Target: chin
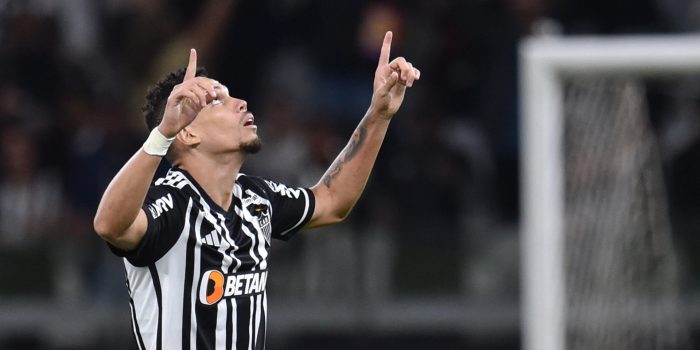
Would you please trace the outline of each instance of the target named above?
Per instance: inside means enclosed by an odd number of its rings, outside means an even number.
[[[262,143],[259,137],[257,137],[253,140],[248,142],[241,145],[241,150],[247,154],[253,154],[257,153],[261,150],[262,146]]]

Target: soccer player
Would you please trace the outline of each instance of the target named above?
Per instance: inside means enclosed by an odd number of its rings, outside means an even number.
[[[94,220],[95,231],[107,242],[114,253],[124,258],[134,334],[140,349],[264,349],[267,313],[266,283],[268,278],[268,255],[271,237],[287,241],[297,230],[339,223],[346,217],[363,191],[390,122],[402,103],[406,89],[419,79],[421,73],[402,57],[389,61],[392,32],[386,32],[374,80],[372,102],[348,143],[315,186],[308,188],[291,187],[268,180],[238,173],[247,155],[255,153],[261,148],[253,114],[249,111],[246,101],[229,96],[227,88],[215,80],[202,76],[196,65],[196,50],[191,50],[187,68],[169,74],[149,91],[145,111],[147,125],[153,130],[145,143],[115,176],[104,193]],[[172,165],[167,175],[150,184],[162,157],[166,157]]]

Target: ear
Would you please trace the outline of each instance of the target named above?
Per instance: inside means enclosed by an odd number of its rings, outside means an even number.
[[[195,147],[200,144],[201,140],[195,128],[189,126],[182,129],[176,136],[177,140],[187,147]]]

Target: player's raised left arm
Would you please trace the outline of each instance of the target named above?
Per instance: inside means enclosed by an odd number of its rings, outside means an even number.
[[[315,212],[306,228],[322,226],[340,222],[348,215],[364,189],[391,120],[402,104],[407,86],[411,87],[416,79],[420,79],[420,71],[414,67],[402,57],[389,61],[392,32],[387,32],[384,39],[377,68],[375,73],[371,105],[357,127],[348,143],[331,165],[316,185],[311,188],[316,198]]]

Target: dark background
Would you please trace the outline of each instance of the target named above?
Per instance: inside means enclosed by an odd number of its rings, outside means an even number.
[[[268,349],[519,349],[519,215],[517,50],[519,39],[532,34],[542,18],[554,19],[564,34],[692,33],[700,27],[700,5],[696,1],[504,0],[323,1],[319,0],[202,1],[126,0],[0,0],[0,292],[0,349],[120,349],[133,347],[123,268],[92,230],[92,218],[103,190],[125,161],[139,148],[148,133],[140,113],[146,88],[165,72],[186,65],[189,47],[195,47],[211,76],[227,85],[232,95],[247,100],[265,144],[262,153],[250,158],[242,171],[301,186],[313,186],[342,147],[369,105],[374,71],[384,31],[394,30],[392,57],[404,56],[423,71],[391,126],[367,189],[350,218],[343,225],[302,233],[290,243],[273,243]],[[682,294],[691,330],[700,329],[700,261],[697,257],[700,199],[700,138],[696,90],[688,89],[680,98],[669,96],[668,83],[650,86],[649,101],[663,150],[674,236],[681,262]],[[690,117],[677,117],[679,105],[690,106]]]

